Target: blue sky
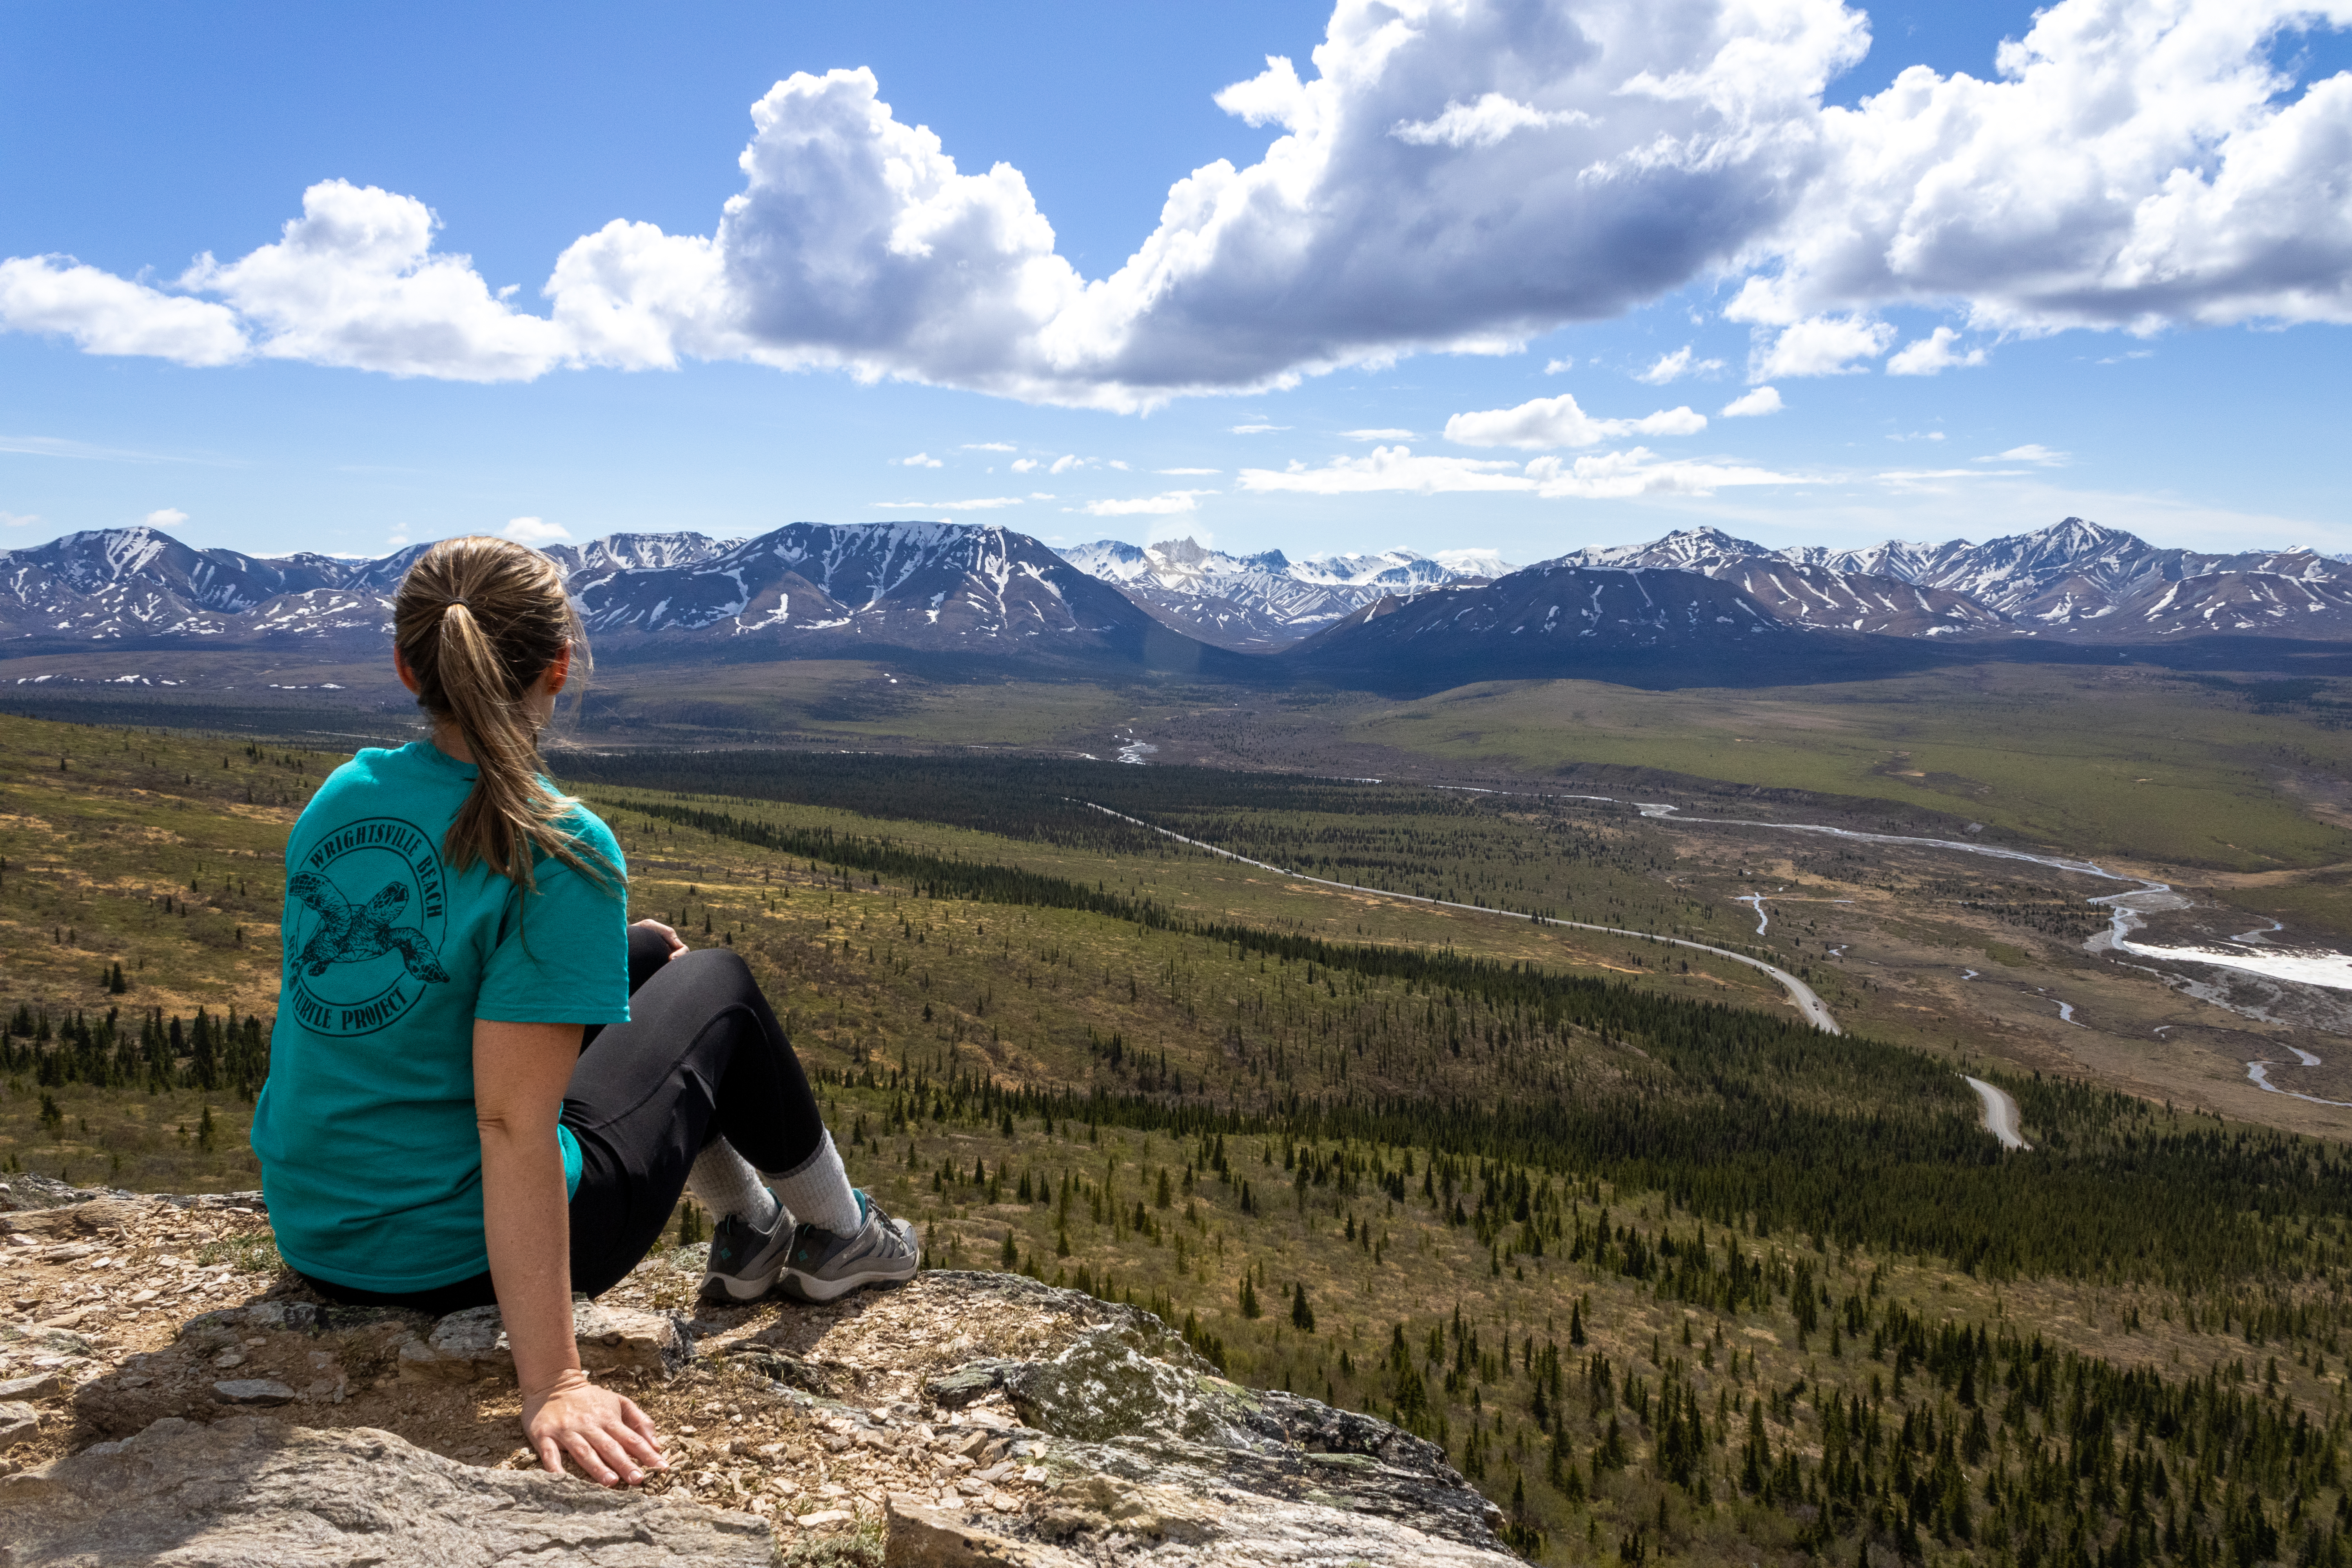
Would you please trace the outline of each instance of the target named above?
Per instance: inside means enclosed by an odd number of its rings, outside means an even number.
[[[2102,205],[2067,168],[2065,136],[2005,140],[2002,124],[2054,113],[2086,44],[2067,6],[2034,35],[2044,65],[1971,100],[1954,72],[1996,83],[1995,48],[2035,28],[2029,6],[1888,5],[1860,27],[1824,0],[1788,0],[1804,35],[1758,73],[1779,98],[1736,111],[1628,81],[1733,69],[1711,0],[1626,5],[1465,4],[1370,74],[1360,6],[1177,5],[404,8],[16,5],[0,51],[0,548],[155,517],[194,543],[367,553],[453,531],[757,531],[786,521],[949,515],[1067,541],[1197,535],[1231,549],[1493,548],[1519,562],[1707,522],[1772,543],[1992,536],[2078,514],[2187,546],[2352,545],[2336,450],[2347,404],[2342,171],[2268,161],[2267,183],[2231,186],[2231,149],[2343,121],[2344,35],[2248,5],[2147,0],[2213,72],[2252,60],[2280,75],[2170,144],[2179,105],[2208,83],[2146,43],[2135,128],[2081,143],[2133,200]],[[432,258],[469,257],[479,283],[385,309],[349,295],[431,269],[262,251],[326,181],[320,226],[433,212]],[[615,220],[630,220],[647,284],[613,306],[637,336],[550,336],[556,258]],[[952,163],[922,255],[859,251],[844,235],[908,218],[865,173],[907,156],[919,125]],[[1222,158],[1246,185],[1280,138],[1319,184],[1295,205],[1271,173],[1220,230],[1162,216],[1173,183]],[[710,251],[763,95],[774,110],[755,202]],[[1658,137],[1717,152],[1664,175],[1633,159]],[[2214,188],[2161,222],[2148,217],[2173,168]],[[1206,260],[1129,265],[1155,231]],[[1891,198],[1926,216],[1854,242]],[[1769,384],[1780,411],[1746,418],[1722,410]],[[805,183],[811,136],[848,151]],[[823,292],[842,264],[872,273],[857,289]]]

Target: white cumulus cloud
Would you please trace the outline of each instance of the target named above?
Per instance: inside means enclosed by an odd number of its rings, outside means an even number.
[[[149,356],[193,366],[215,366],[235,363],[247,356],[248,345],[236,313],[220,304],[167,294],[61,256],[0,260],[0,328],[21,332],[63,335],[92,354]]]
[[[754,103],[740,187],[699,235],[616,218],[555,257],[535,315],[456,253],[435,250],[436,216],[419,197],[330,179],[311,186],[280,237],[231,261],[206,257],[168,285],[132,280],[55,254],[0,259],[0,329],[59,336],[86,351],[216,366],[256,356],[473,381],[527,379],[561,367],[668,368],[696,357],[913,380],[1041,402],[1141,411],[1185,395],[1282,388],[1307,375],[1419,352],[1508,353],[1564,324],[1610,318],[1702,279],[1738,285],[1729,317],[1756,328],[1755,380],[1861,369],[1895,347],[1881,312],[1897,305],[1948,311],[1955,330],[2007,334],[2239,322],[2352,321],[2352,211],[2342,184],[2352,132],[2352,71],[2301,81],[2297,34],[2352,23],[2352,0],[2056,0],[1972,74],[1910,68],[1853,108],[1824,106],[1824,90],[1869,50],[1869,17],[1836,0],[1337,0],[1307,75],[1284,58],[1216,97],[1226,111],[1280,131],[1255,163],[1206,162],[1167,190],[1156,226],[1109,276],[1086,279],[1064,256],[1022,173],[1005,163],[966,171],[934,132],[899,117],[866,68],[792,75]],[[1889,367],[1919,371],[1969,355],[1930,335]]]
[[[1292,426],[1261,423],[1247,423],[1230,426],[1230,433],[1236,435],[1252,435],[1287,431]]]
[[[1017,450],[1016,447],[1011,443],[992,442],[962,444],[961,449],[1001,453],[1009,453]]]
[[[2071,460],[2071,453],[2049,448],[2039,444],[2029,443],[2011,448],[1995,455],[1976,459],[1979,462],[2021,461],[2046,467],[2062,466]]]
[[[1398,490],[1426,495],[1459,491],[1527,491],[1535,489],[1517,463],[1508,461],[1416,456],[1405,446],[1380,447],[1361,458],[1338,457],[1318,469],[1296,463],[1282,470],[1244,468],[1238,476],[1243,489],[1254,491],[1332,495]]]
[[[541,545],[572,538],[565,527],[534,517],[527,516],[511,519],[501,531],[505,537],[530,545]]]
[[[1144,515],[1165,516],[1197,510],[1199,497],[1219,493],[1213,489],[1187,489],[1166,492],[1156,496],[1120,500],[1101,500],[1087,503],[1082,510],[1088,514],[1100,517]]]
[[[1563,394],[1552,398],[1531,400],[1514,408],[1457,414],[1447,419],[1444,438],[1458,445],[1479,447],[1507,446],[1527,448],[1590,446],[1628,435],[1685,436],[1705,430],[1707,419],[1686,406],[1658,411],[1638,419],[1596,419],[1585,414],[1572,395]]]
[[[2352,24],[2341,0],[2063,0],[2039,12],[2023,37],[2001,44],[1988,73],[1945,76],[1916,65],[1853,110],[1825,110],[1816,117],[1823,163],[1769,242],[1784,268],[1776,287],[1792,310],[1811,312],[1900,300],[1954,305],[1977,327],[2042,331],[2079,325],[2150,330],[2170,322],[2352,321],[2352,205],[2343,200],[2341,176],[2352,125],[2352,73],[2336,73],[2298,89],[2272,60],[2272,46],[2294,28]]]
[[[1381,441],[1411,440],[1416,433],[1409,429],[1382,427],[1360,429],[1340,432],[1344,439],[1358,441]]]
[[[1960,335],[1950,327],[1937,326],[1927,338],[1916,339],[1894,354],[1885,364],[1887,374],[1932,376],[1946,369],[1980,366],[1987,362],[1988,353],[1980,347],[1956,353],[1952,346]]]
[[[304,192],[302,217],[286,223],[280,239],[225,265],[205,254],[179,281],[185,289],[219,295],[257,334],[254,352],[263,356],[412,375],[483,382],[532,378],[576,356],[569,332],[557,322],[516,310],[496,298],[466,256],[431,252],[436,216],[414,197],[330,179]]]
[[[1041,464],[1038,459],[1022,458],[1016,460],[1010,465],[1012,471],[1018,473],[1028,473],[1039,468]]]
[[[923,451],[903,458],[887,459],[892,465],[914,468],[938,468],[943,466],[942,461],[932,458]]]
[[[1869,368],[1854,362],[1883,356],[1897,336],[1893,325],[1853,314],[1842,317],[1814,316],[1790,322],[1781,329],[1767,346],[1760,346],[1751,363],[1750,378],[1759,381],[1786,376],[1816,376],[1862,373]]]
[[[1718,359],[1696,360],[1693,346],[1686,344],[1675,351],[1663,354],[1647,369],[1637,374],[1636,379],[1654,385],[1665,384],[1686,374],[1717,373],[1724,369],[1724,362]]]
[[[177,508],[163,508],[146,513],[142,521],[148,526],[161,528],[175,527],[188,521],[188,514]]]
[[[1724,488],[1804,483],[1805,479],[1749,466],[1688,459],[1662,459],[1643,447],[1566,459],[1546,455],[1521,464],[1507,461],[1415,456],[1402,447],[1380,448],[1366,458],[1338,458],[1316,469],[1294,463],[1287,470],[1244,469],[1242,486],[1250,490],[1338,495],[1395,491],[1425,495],[1463,491],[1517,492],[1549,499],[1628,499],[1649,495],[1705,496]]]
[[[18,514],[11,512],[0,511],[0,527],[19,528],[33,526],[41,521],[37,514]]]
[[[1544,374],[1550,375],[1568,373],[1574,369],[1576,362],[1572,356],[1564,356],[1549,359],[1544,368]]]
[[[1526,470],[1537,486],[1537,494],[1547,499],[1627,499],[1648,495],[1706,496],[1722,488],[1805,483],[1803,479],[1754,467],[1679,459],[1660,461],[1647,449],[1637,447],[1617,452],[1585,456],[1566,462],[1554,457],[1530,460]]]
[[[1725,405],[1719,412],[1723,417],[1761,416],[1782,411],[1785,405],[1776,388],[1768,384],[1756,387]]]

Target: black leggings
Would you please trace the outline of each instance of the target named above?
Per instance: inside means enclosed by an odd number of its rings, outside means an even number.
[[[667,942],[656,932],[633,926],[630,932],[631,1019],[589,1030],[560,1116],[581,1145],[583,1175],[569,1207],[572,1289],[594,1297],[614,1286],[645,1257],[674,1209],[696,1157],[712,1137],[724,1136],[756,1169],[774,1173],[793,1173],[818,1152],[824,1134],[821,1111],[795,1054],[743,961],[730,948],[704,949],[669,960]],[[495,1302],[491,1276],[488,1273],[423,1292],[379,1293],[310,1279],[320,1294],[352,1304],[404,1306],[439,1314]]]

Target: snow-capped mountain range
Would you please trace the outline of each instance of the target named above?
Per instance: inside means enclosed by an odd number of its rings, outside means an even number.
[[[821,650],[852,657],[857,645],[933,650],[985,646],[1085,653],[1137,647],[1165,632],[1122,594],[1075,568],[1034,539],[1000,527],[909,522],[849,526],[797,522],[740,543],[689,533],[625,534],[550,549],[600,647],[626,653],[647,642],[774,647],[774,658]],[[231,646],[301,639],[376,649],[391,630],[394,590],[422,545],[372,562],[309,555],[266,561],[223,550],[199,551],[150,527],[71,534],[40,546],[0,554],[0,648],[26,651],[110,645]]]
[[[1583,564],[1685,570],[1735,583],[1790,622],[1883,634],[1933,637],[2039,635],[2104,640],[2166,639],[2200,632],[2284,636],[2330,640],[2352,637],[2352,567],[2307,548],[2217,554],[2157,547],[2127,532],[2069,517],[2047,528],[1973,544],[1891,542],[1862,549],[1793,548],[1777,551],[1709,528],[1675,532],[1645,545],[1584,550],[1561,559]]]
[[[1455,552],[1442,559],[1406,552],[1311,556],[1293,563],[1279,549],[1243,557],[1209,550],[1190,538],[1140,547],[1108,539],[1062,551],[1072,565],[1118,587],[1161,622],[1211,645],[1245,652],[1272,651],[1312,635],[1384,598],[1482,582],[1515,570],[1488,552]]]
[[[2352,637],[2352,568],[2308,549],[2220,555],[2157,547],[2129,533],[2071,517],[2047,528],[1979,543],[1891,542],[1861,549],[1771,548],[1713,529],[1683,530],[1643,545],[1580,548],[1541,565],[1692,572],[1736,586],[1779,622],[1790,626],[1927,638],[2029,635],[2141,640],[2208,631],[2333,639]],[[1187,540],[1141,548],[1107,540],[1064,552],[1075,565],[1118,586],[1162,621],[1205,641],[1244,651],[1267,651],[1325,631],[1382,598],[1512,582],[1516,569],[1488,554],[1470,561],[1403,552],[1287,560],[1278,552],[1238,557],[1208,551]]]
[[[2163,642],[2218,635],[2352,642],[2352,566],[2307,549],[2216,554],[2156,547],[2133,535],[2074,519],[1979,544],[1889,542],[1864,549],[1770,548],[1710,528],[1678,531],[1641,546],[1584,548],[1524,569],[1483,553],[1227,554],[1186,540],[1141,547],[1105,540],[1059,552],[1003,527],[912,521],[855,525],[793,523],[741,542],[682,532],[627,534],[550,548],[603,651],[625,658],[849,658],[892,649],[1020,659],[1045,654],[1206,669],[1232,654],[1283,654],[1352,665],[1335,647],[1412,659],[1448,638],[1464,657],[1487,647],[1498,677],[1511,674],[1515,650],[1542,646],[1617,649],[1790,647],[1781,631],[1962,641],[2032,637],[2082,643]],[[393,591],[424,545],[368,561],[306,553],[274,559],[194,547],[151,527],[80,533],[0,554],[0,657],[85,648],[302,646],[373,654],[389,632]]]

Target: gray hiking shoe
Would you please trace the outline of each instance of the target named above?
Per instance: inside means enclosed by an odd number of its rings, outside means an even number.
[[[768,1229],[761,1230],[740,1216],[723,1218],[713,1231],[702,1294],[711,1295],[714,1285],[730,1300],[748,1302],[767,1294],[782,1268],[794,1230],[781,1205]]]
[[[829,1302],[863,1285],[908,1280],[919,1268],[920,1249],[912,1223],[887,1215],[868,1193],[856,1191],[866,1218],[856,1236],[843,1237],[809,1223],[796,1227],[780,1281],[784,1293],[801,1301]]]

